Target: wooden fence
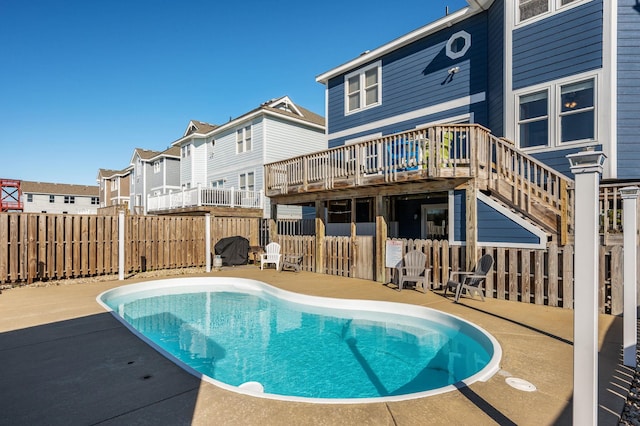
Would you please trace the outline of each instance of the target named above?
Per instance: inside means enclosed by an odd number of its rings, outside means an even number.
[[[114,274],[118,272],[118,216],[1,213],[0,218],[0,283],[29,283],[34,281]],[[551,242],[545,250],[481,247],[478,254],[490,253],[495,261],[486,283],[486,297],[572,309],[574,292],[573,271],[581,262],[574,262],[573,245],[559,246]],[[205,245],[205,216],[125,216],[125,273],[162,269],[204,266],[206,262]],[[342,276],[372,279],[376,253],[365,237],[325,237],[323,247],[325,261],[319,268],[316,236],[291,236],[277,235],[276,239],[281,245],[283,254],[302,255],[302,270]],[[623,303],[623,247],[618,245],[600,247],[599,306],[602,313],[621,314]],[[427,255],[427,267],[432,268],[433,287],[439,288],[447,282],[451,271],[464,270],[466,251],[464,246],[450,246],[446,240],[403,240],[403,253],[416,248]],[[251,245],[257,245],[261,218],[223,218],[211,217],[211,249],[220,238],[239,235],[249,239]]]
[[[20,213],[1,213],[0,218],[0,283],[30,283],[34,281],[114,274],[118,272],[118,216],[32,214]],[[204,266],[206,262],[205,245],[205,216],[125,216],[125,273],[174,268]],[[220,238],[239,235],[249,239],[251,245],[258,245],[259,218],[223,218],[211,217],[211,249]]]

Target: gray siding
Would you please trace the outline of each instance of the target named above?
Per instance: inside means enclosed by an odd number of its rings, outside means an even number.
[[[175,158],[166,158],[164,164],[166,176],[166,187],[180,187],[180,160]]]
[[[276,117],[269,116],[264,119],[267,134],[267,138],[265,142],[265,147],[264,158],[266,163],[278,161],[297,156],[327,149],[326,137],[323,130],[316,129],[301,125],[296,124]]]
[[[331,79],[328,84],[328,134],[333,133],[375,121],[392,117],[470,95],[486,91],[487,71],[487,14],[483,13],[475,16],[462,23],[458,24],[390,53],[382,58],[382,105],[345,116],[344,111],[344,75]],[[461,58],[453,60],[446,56],[445,49],[447,41],[451,35],[463,29],[471,35],[472,43],[468,52]],[[482,104],[475,121],[486,125],[486,105]],[[458,65],[460,70],[449,82],[447,70]],[[398,127],[395,131],[406,130]],[[431,121],[424,119],[421,123]]]
[[[495,136],[504,136],[504,42],[505,21],[504,10],[504,0],[496,0],[488,12],[488,81],[487,96],[488,118],[488,127]]]
[[[638,121],[640,116],[640,5],[636,0],[618,0],[618,63],[617,126],[618,172],[617,177],[621,179],[628,179],[640,177],[638,166],[640,162],[640,143],[638,139],[639,131]]]
[[[513,90],[580,73],[601,68],[603,63],[602,53],[603,43],[603,10],[601,0],[595,0],[537,22],[522,27],[513,31]]]

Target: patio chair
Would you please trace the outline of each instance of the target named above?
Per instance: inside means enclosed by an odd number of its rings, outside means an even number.
[[[423,253],[417,250],[412,250],[403,257],[403,265],[397,269],[399,269],[398,291],[402,290],[406,282],[414,282],[417,290],[420,286],[425,294],[428,284],[428,275],[432,268],[425,268],[427,256]]]
[[[487,275],[491,269],[493,264],[493,259],[491,255],[485,253],[478,261],[473,271],[468,272],[466,271],[453,272],[445,287],[444,293],[445,297],[449,289],[455,292],[455,302],[458,302],[461,294],[465,290],[474,298],[473,292],[479,294],[483,302],[484,298],[482,286],[486,280]],[[455,279],[453,278],[459,275],[459,278]]]
[[[268,244],[265,248],[265,253],[261,254],[260,261],[261,270],[264,270],[264,265],[270,263],[275,264],[276,270],[280,270],[281,257],[280,250],[280,246],[277,242],[273,242]]]

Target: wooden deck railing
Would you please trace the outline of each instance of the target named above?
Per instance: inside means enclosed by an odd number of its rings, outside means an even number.
[[[489,190],[510,206],[537,219],[550,230],[566,234],[572,222],[571,214],[573,181],[525,153],[521,152],[510,142],[493,136],[487,129],[479,125],[458,125],[437,125],[422,129],[405,132],[301,156],[265,165],[265,196],[274,196],[372,185],[389,184],[434,179],[459,178],[476,178],[480,189]]]

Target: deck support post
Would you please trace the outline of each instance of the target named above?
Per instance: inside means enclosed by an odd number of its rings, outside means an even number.
[[[637,363],[636,356],[637,334],[637,198],[640,192],[640,188],[634,186],[620,189],[621,198],[623,199],[623,216],[624,250],[623,260],[624,280],[624,288],[623,333],[623,362],[625,366],[636,368]]]
[[[466,260],[467,270],[472,270],[475,266],[477,255],[477,244],[478,240],[477,229],[477,190],[476,179],[472,179],[468,184],[465,190],[466,196],[465,200],[466,212]]]
[[[574,260],[579,267],[574,268],[574,315],[573,376],[573,424],[584,426],[598,424],[598,319],[599,235],[598,231],[599,213],[599,183],[605,156],[601,152],[583,151],[566,156],[571,164],[571,171],[575,177],[575,243]]]
[[[375,198],[375,221],[376,231],[375,254],[375,278],[377,282],[383,283],[387,282],[385,261],[386,257],[386,241],[388,236],[387,219],[388,214],[385,203],[385,198],[378,194]]]
[[[315,273],[325,273],[325,226],[325,206],[323,201],[317,201],[315,203],[316,213],[315,224],[316,244]]]

